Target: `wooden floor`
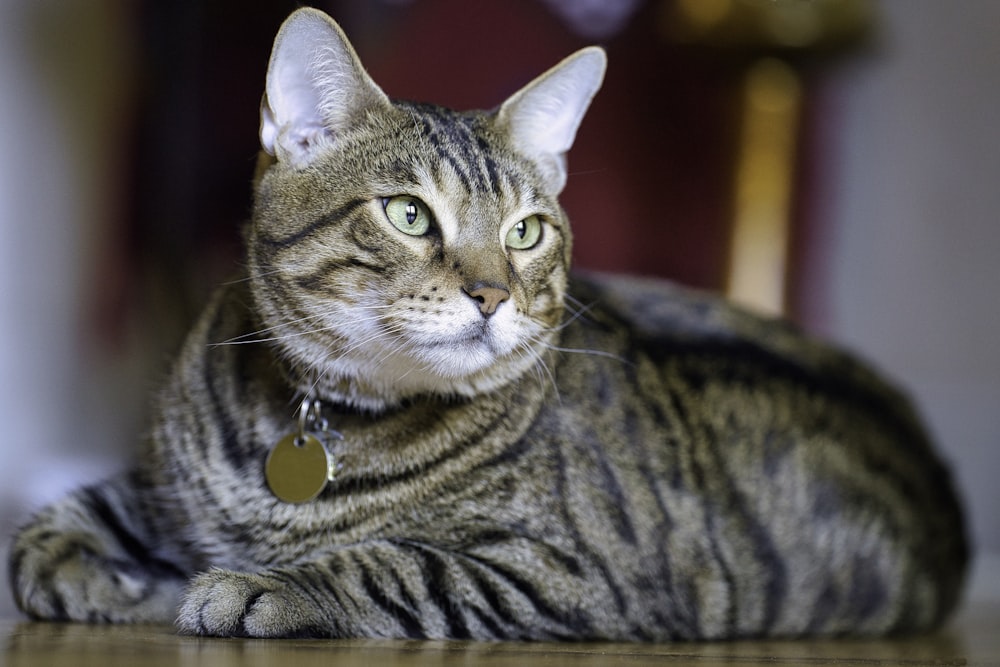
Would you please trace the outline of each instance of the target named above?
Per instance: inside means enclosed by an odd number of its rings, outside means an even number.
[[[16,617],[0,618],[0,666],[5,667],[148,667],[200,665],[212,666],[291,667],[377,665],[409,667],[469,665],[527,667],[690,664],[698,666],[787,665],[960,665],[1000,667],[1000,559],[986,571],[980,569],[970,582],[968,600],[950,624],[935,635],[896,640],[753,642],[693,644],[544,644],[350,640],[325,641],[203,639],[177,636],[171,627],[147,626],[91,626],[20,622]]]
[[[534,665],[557,666],[688,664],[703,666],[726,665],[943,665],[1000,666],[1000,604],[969,606],[949,628],[932,636],[890,641],[839,641],[752,642],[660,645],[608,644],[543,644],[346,640],[328,641],[203,639],[177,636],[170,627],[142,626],[89,626],[0,621],[0,665],[11,667],[110,667],[116,664],[143,667],[202,665],[215,667],[276,665],[282,667],[386,665],[406,667],[469,665],[527,667]]]

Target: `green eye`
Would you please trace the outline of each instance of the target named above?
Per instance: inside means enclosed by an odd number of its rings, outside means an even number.
[[[409,235],[418,236],[426,234],[430,228],[431,218],[430,213],[425,204],[418,199],[408,196],[397,196],[383,199],[383,206],[388,220],[399,230]]]
[[[512,227],[506,238],[506,244],[508,248],[519,250],[529,249],[538,243],[542,234],[542,223],[538,216],[532,215],[520,221]]]

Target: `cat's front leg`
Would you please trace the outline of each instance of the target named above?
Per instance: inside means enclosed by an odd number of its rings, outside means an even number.
[[[134,502],[127,479],[122,478],[101,485],[83,489],[42,511],[16,535],[11,548],[9,567],[10,584],[18,607],[30,617],[43,620],[124,623],[155,622],[172,622],[187,579],[172,566],[154,557],[142,540],[143,529],[134,516]]]
[[[573,603],[572,589],[578,592],[583,586],[560,586],[564,574],[524,565],[543,561],[531,558],[520,564],[494,562],[487,558],[456,553],[419,543],[388,541],[349,546],[310,563],[256,573],[240,573],[215,569],[196,578],[186,594],[178,619],[179,631],[189,634],[219,636],[272,637],[381,637],[459,639],[548,639],[592,636],[596,629],[588,625],[586,613]]]

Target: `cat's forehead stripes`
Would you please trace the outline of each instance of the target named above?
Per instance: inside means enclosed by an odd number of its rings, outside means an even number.
[[[420,136],[431,149],[441,166],[447,166],[469,194],[487,195],[499,199],[507,192],[518,192],[523,185],[520,178],[496,158],[495,149],[487,138],[486,118],[480,114],[463,114],[432,105],[404,103],[403,107],[409,113]]]

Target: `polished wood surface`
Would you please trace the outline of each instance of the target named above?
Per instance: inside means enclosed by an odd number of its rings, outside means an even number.
[[[947,628],[930,636],[876,641],[841,640],[776,642],[772,641],[692,644],[550,644],[353,640],[269,640],[207,639],[177,636],[170,626],[96,626],[0,621],[0,665],[15,667],[78,667],[210,665],[214,667],[278,665],[284,667],[379,665],[403,666],[452,665],[517,666],[692,664],[702,666],[725,665],[943,665],[1000,666],[1000,601],[975,601],[967,605]]]
[[[533,667],[689,664],[701,667],[759,665],[883,665],[887,666],[968,665],[972,667],[1000,667],[1000,554],[977,556],[966,589],[966,601],[950,623],[940,631],[928,636],[881,640],[766,641],[692,644],[508,643],[366,640],[268,640],[212,639],[178,636],[171,626],[96,626],[28,622],[19,618],[11,606],[3,606],[10,596],[0,578],[0,667],[155,667],[210,666],[289,667],[382,665],[412,667],[471,665]]]

